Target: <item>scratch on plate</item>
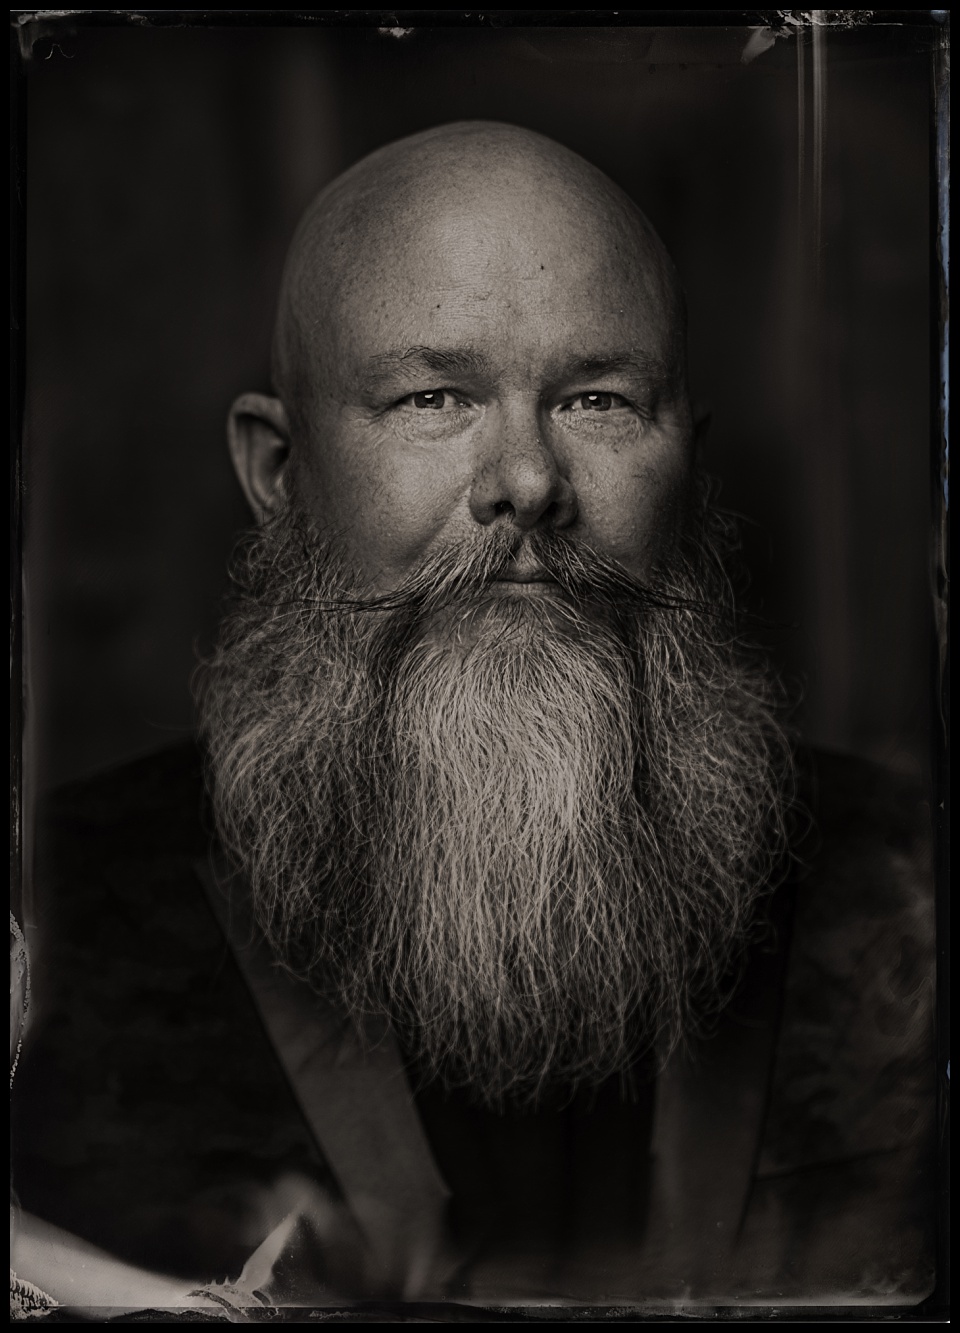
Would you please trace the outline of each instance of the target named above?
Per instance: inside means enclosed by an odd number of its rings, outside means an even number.
[[[867,10],[813,10],[809,11],[777,11],[777,17],[782,24],[795,28],[833,27],[843,29],[851,29],[867,23],[876,16],[877,11]]]
[[[789,35],[785,32],[768,27],[754,29],[741,56],[742,64],[748,64],[773,46],[779,36]]]
[[[867,23],[875,16],[876,10],[814,10],[810,11],[776,11],[778,26],[766,26],[754,28],[741,56],[741,63],[748,64],[773,47],[778,39],[790,37],[801,30],[819,28],[831,28],[849,30]]]
[[[21,26],[50,19],[74,17],[94,12],[85,10],[37,10],[18,15],[16,22]]]

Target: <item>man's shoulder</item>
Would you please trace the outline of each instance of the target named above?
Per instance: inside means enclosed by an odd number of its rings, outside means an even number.
[[[928,784],[915,772],[890,766],[861,756],[820,748],[808,748],[801,752],[799,760],[801,798],[808,804],[823,835],[832,840],[874,839],[880,834],[885,845],[896,850],[930,838],[930,793]]]
[[[247,1233],[259,1191],[290,1172],[323,1173],[319,1158],[206,895],[198,868],[210,851],[210,835],[205,818],[201,759],[194,745],[165,750],[57,791],[43,801],[39,814],[30,942],[31,1007],[22,1058],[14,1085],[14,1182],[25,1209],[139,1266],[206,1278],[239,1268],[252,1248]]]
[[[37,803],[28,928],[32,985],[30,1029],[33,1042],[40,1027],[80,1028],[81,1020],[99,1021],[91,997],[97,992],[101,1008],[124,1012],[134,993],[148,985],[165,988],[164,970],[177,975],[182,990],[186,961],[219,952],[223,942],[205,901],[195,863],[209,851],[201,755],[193,741],[153,753],[52,791]],[[192,943],[185,955],[184,941]]]
[[[930,791],[919,778],[860,757],[821,750],[808,751],[801,759],[801,798],[806,830],[797,847],[797,924],[810,937],[846,939],[852,949],[878,930],[891,937],[906,931],[931,958],[934,902],[933,827]],[[911,940],[902,939],[904,954]]]
[[[200,752],[192,741],[145,756],[54,790],[38,802],[34,839],[29,930],[34,1009],[30,1025],[56,1008],[68,1011],[76,992],[87,993],[92,975],[113,988],[115,1002],[122,1003],[122,986],[138,986],[167,953],[176,952],[176,937],[203,939],[209,948],[216,948],[220,937],[208,910],[194,866],[210,849]]]
[[[209,829],[204,790],[202,755],[196,740],[190,740],[156,751],[55,789],[39,800],[37,815],[37,857],[41,867],[53,853],[67,853],[74,865],[93,859],[156,854],[201,855],[207,845]]]
[[[862,1298],[919,1299],[931,1286],[932,1152],[935,1104],[934,1007],[935,979],[931,801],[921,782],[863,759],[821,752],[804,756],[803,774],[809,824],[792,879],[793,908],[784,990],[762,1147],[756,1166],[749,1215],[743,1229],[743,1250],[756,1272],[767,1271],[779,1291],[809,1292],[814,1273],[819,1289]]]
[[[795,984],[808,983],[813,990],[829,981],[869,1010],[868,1001],[886,999],[885,1016],[876,1020],[892,1034],[905,1011],[913,1012],[920,993],[932,998],[934,967],[935,887],[931,793],[918,778],[857,757],[821,751],[810,753],[805,763],[805,798],[811,818],[807,835],[800,845],[794,879],[797,888],[790,961]]]
[[[810,756],[810,808],[815,820],[795,874],[795,900],[775,1081],[762,1174],[836,1164],[916,1143],[933,1104],[933,1023],[935,984],[934,905],[930,800],[918,781],[861,759],[822,753]]]

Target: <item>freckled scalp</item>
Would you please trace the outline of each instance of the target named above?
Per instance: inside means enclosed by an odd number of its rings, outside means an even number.
[[[495,212],[529,244],[533,265],[541,234],[572,269],[604,248],[663,328],[664,354],[678,378],[685,378],[686,315],[680,280],[660,239],[634,202],[596,167],[558,143],[526,129],[492,122],[462,122],[435,128],[388,145],[367,156],[327,186],[309,206],[295,234],[284,271],[273,343],[272,370],[274,387],[295,420],[307,407],[326,348],[336,347],[342,335],[342,315],[357,306],[368,307],[377,300],[376,272],[402,268],[417,245],[423,246],[451,218],[448,244],[456,244],[458,218]]]

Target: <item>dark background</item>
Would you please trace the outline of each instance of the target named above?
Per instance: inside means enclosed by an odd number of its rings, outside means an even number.
[[[27,795],[180,738],[191,731],[190,670],[215,627],[227,555],[247,515],[225,451],[224,419],[234,395],[266,386],[271,322],[284,252],[300,213],[315,191],[362,154],[391,139],[455,118],[507,119],[552,135],[596,162],[640,202],[675,258],[689,296],[694,391],[713,411],[709,466],[723,480],[722,503],[745,515],[754,604],[772,620],[769,636],[790,677],[804,682],[803,727],[811,740],[926,773],[932,686],[931,97],[933,28],[917,23],[789,31],[745,64],[749,27],[425,26],[387,32],[357,19],[348,26],[202,27],[72,20],[21,26],[27,114],[26,312],[23,540],[28,694],[25,769]]]

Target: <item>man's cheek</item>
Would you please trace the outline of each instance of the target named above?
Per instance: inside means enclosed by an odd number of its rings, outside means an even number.
[[[356,564],[370,578],[385,588],[407,575],[445,534],[463,539],[461,516],[467,511],[465,479],[453,474],[438,461],[431,460],[429,466],[365,468],[347,466],[326,493],[323,503],[325,521],[335,527],[351,548]]]
[[[430,449],[421,446],[392,451],[382,457],[369,491],[369,507],[374,538],[381,536],[397,546],[409,545],[413,553],[419,553],[443,532],[456,530],[461,539],[465,534],[460,529],[469,520],[469,500],[472,483],[471,460],[466,450],[459,450],[447,444]]]
[[[672,548],[676,540],[686,483],[683,476],[672,472],[666,475],[654,467],[644,466],[617,477],[592,477],[585,480],[578,492],[581,526],[584,540],[618,561],[638,577],[646,576],[652,566]]]

